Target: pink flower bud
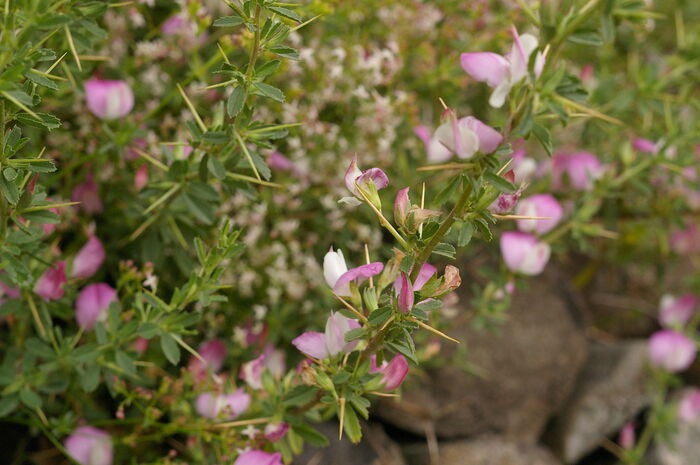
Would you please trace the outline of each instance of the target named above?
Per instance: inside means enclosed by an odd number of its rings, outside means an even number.
[[[670,372],[678,372],[683,371],[691,365],[695,357],[696,348],[694,342],[682,333],[671,330],[660,330],[653,334],[649,341],[649,347],[650,359],[652,364]]]
[[[93,214],[102,212],[103,206],[98,193],[98,189],[97,185],[94,181],[92,173],[88,173],[84,182],[76,186],[73,190],[71,196],[71,200],[75,202],[80,202],[79,208],[86,212],[88,214]]]
[[[407,274],[402,272],[398,278],[400,285],[399,284],[397,304],[399,310],[403,313],[408,313],[412,310],[414,303],[414,293],[413,288]]]
[[[535,219],[518,219],[517,222],[518,229],[527,232],[533,232],[541,235],[546,233],[555,228],[560,221],[563,215],[563,209],[556,199],[551,194],[537,194],[520,201],[515,210],[516,215],[522,216],[539,217],[547,217],[552,218],[547,220]]]
[[[619,445],[624,449],[632,449],[636,441],[636,437],[635,430],[633,422],[627,422],[623,427],[620,432],[618,440]]]
[[[651,154],[657,154],[658,150],[657,144],[652,141],[648,139],[640,138],[634,138],[632,141],[632,146],[635,150]]]
[[[285,422],[281,422],[277,423],[271,423],[266,426],[264,432],[265,438],[272,442],[276,442],[283,438],[286,434],[289,429],[289,425]]]
[[[195,402],[197,412],[203,417],[211,419],[218,419],[233,420],[245,412],[248,408],[252,399],[241,387],[238,390],[230,394],[224,394],[213,392],[207,392],[199,395]]]
[[[411,204],[409,196],[409,187],[399,190],[396,196],[394,204],[394,220],[400,227],[406,224],[407,217],[409,209],[411,208]]]
[[[382,381],[384,385],[384,389],[390,391],[397,389],[403,382],[408,372],[409,368],[408,362],[404,356],[400,354],[396,354],[392,360],[387,363],[386,360],[382,366],[369,371],[372,372],[382,372],[383,374]]]
[[[140,191],[148,182],[149,176],[149,172],[148,165],[144,164],[139,167],[136,172],[134,176],[134,185],[137,191]]]
[[[71,277],[81,279],[87,278],[95,274],[99,269],[105,259],[105,251],[99,239],[95,236],[91,235],[86,243],[76,255],[73,261],[71,272]]]
[[[102,430],[89,426],[80,426],[74,430],[72,434],[64,440],[64,447],[72,458],[81,465],[111,465],[113,461],[113,448],[112,441],[108,433]]]
[[[660,309],[659,320],[662,326],[669,328],[675,326],[682,326],[686,324],[695,312],[698,302],[698,298],[691,294],[687,294],[678,298],[672,296],[667,294],[662,297],[660,304]]]
[[[341,249],[335,251],[331,248],[324,257],[323,266],[323,272],[325,281],[331,288],[335,289],[337,281],[342,275],[348,271],[347,266]],[[341,295],[348,296],[350,293],[349,287],[347,286],[340,288],[336,291]]]
[[[345,197],[340,201],[353,205],[360,205],[360,200],[364,200],[358,188],[364,192],[373,203],[378,203],[378,199],[373,199],[371,193],[375,190],[379,190],[388,186],[389,180],[385,173],[380,168],[372,168],[362,172],[358,167],[357,162],[357,157],[354,157],[346,171],[344,179],[346,187],[354,196],[354,198]]]
[[[47,301],[59,299],[64,295],[63,285],[67,282],[65,273],[66,261],[60,261],[55,264],[55,266],[46,270],[36,283],[33,291]]]
[[[548,244],[538,241],[536,237],[527,233],[511,231],[503,233],[500,240],[500,245],[501,253],[505,262],[510,270],[527,275],[536,275],[541,273],[549,260],[551,250]]]
[[[125,81],[119,80],[104,80],[95,77],[85,82],[85,94],[88,107],[93,114],[102,119],[108,120],[125,117],[132,110],[134,103],[134,96],[132,90]]]
[[[92,330],[97,321],[105,321],[107,317],[110,304],[117,301],[117,293],[112,287],[105,283],[95,283],[87,286],[81,290],[76,301],[76,319],[79,325],[86,330]]]
[[[273,454],[258,450],[252,450],[243,453],[237,458],[233,465],[283,465],[282,459],[280,453],[275,453]]]
[[[191,357],[188,365],[188,369],[196,379],[203,379],[206,377],[208,368],[215,373],[221,369],[227,356],[227,348],[224,342],[218,339],[213,339],[204,342],[199,346],[197,351],[201,357],[206,361],[206,366],[202,361],[195,357]]]
[[[696,420],[700,414],[700,389],[695,388],[691,388],[686,391],[681,400],[678,407],[678,415],[681,420],[690,422]]]

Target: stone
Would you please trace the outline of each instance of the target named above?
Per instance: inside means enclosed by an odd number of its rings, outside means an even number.
[[[433,462],[442,465],[561,465],[560,461],[548,450],[540,445],[527,442],[513,442],[501,436],[487,435],[473,439],[439,443],[437,450],[437,456]],[[413,448],[414,452],[410,459],[410,465],[425,465],[431,463],[427,446],[422,444]]]
[[[381,425],[371,423],[362,425],[363,439],[359,444],[352,444],[345,436],[342,440],[338,440],[338,422],[324,422],[313,426],[329,439],[330,445],[325,448],[313,448],[307,444],[302,454],[294,459],[294,464],[303,465],[406,465],[399,447],[387,437]]]
[[[553,421],[545,440],[566,463],[573,463],[599,446],[604,439],[619,430],[628,421],[633,419],[651,400],[651,393],[648,389],[649,374],[647,341],[643,340],[632,340],[607,343],[596,343],[591,346],[590,356],[580,375],[576,388],[566,404],[566,409]]]
[[[506,321],[496,332],[475,329],[466,321],[445,331],[467,347],[467,361],[478,375],[469,372],[448,357],[446,365],[427,369],[422,373],[414,373],[404,385],[401,400],[380,400],[375,411],[386,421],[399,428],[421,435],[434,434],[441,438],[461,438],[491,433],[504,435],[512,439],[534,442],[539,437],[551,415],[557,412],[574,387],[574,381],[587,356],[587,341],[565,294],[568,285],[554,266],[543,275],[527,280],[528,289],[515,291]]]

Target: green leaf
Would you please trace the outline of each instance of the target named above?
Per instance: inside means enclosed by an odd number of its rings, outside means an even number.
[[[216,178],[220,180],[225,178],[226,174],[226,170],[218,158],[213,156],[208,158],[207,163],[207,167],[208,171],[212,173]]]
[[[484,173],[484,178],[494,187],[499,191],[507,193],[512,193],[516,191],[516,187],[510,182],[501,176],[491,172]]]
[[[293,431],[303,438],[306,442],[315,447],[326,447],[330,444],[328,439],[321,433],[310,426],[302,423],[299,424],[292,427]]]
[[[218,27],[235,27],[245,22],[241,17],[237,16],[226,16],[218,18],[214,21],[213,26]]]
[[[600,46],[604,43],[600,36],[597,32],[588,31],[586,32],[581,32],[570,35],[568,38],[569,41],[580,44],[594,46]]]
[[[532,129],[532,131],[542,146],[546,151],[551,158],[553,151],[553,146],[550,134],[548,130],[544,127],[538,124],[535,124]]]
[[[275,6],[269,6],[268,9],[284,17],[292,20],[298,22],[302,22],[302,18],[298,14],[291,10],[286,8]]]
[[[459,248],[466,246],[470,242],[473,235],[475,229],[473,224],[469,221],[463,223],[458,237],[457,244]]]
[[[42,404],[42,400],[40,396],[34,392],[28,389],[22,389],[19,393],[19,397],[22,402],[28,407],[32,409],[36,409],[40,408]]]
[[[0,418],[7,416],[10,413],[17,407],[18,401],[17,397],[14,395],[10,395],[3,397],[0,401]]]
[[[138,329],[138,333],[140,337],[147,339],[151,339],[158,334],[159,328],[155,323],[150,322],[146,322],[141,325]]]
[[[386,308],[381,308],[371,313],[368,319],[368,323],[373,326],[380,326],[384,324],[389,318],[393,312],[390,307],[384,307]]]
[[[364,328],[355,328],[345,333],[344,338],[345,342],[350,342],[361,338],[366,334],[367,330]]]
[[[280,60],[271,60],[259,66],[255,70],[255,77],[261,80],[267,77],[275,72],[279,67],[281,63]]]
[[[433,253],[444,256],[454,259],[456,255],[456,251],[454,247],[450,244],[446,243],[440,243],[433,249]]]
[[[266,83],[258,82],[259,83],[254,83],[254,87],[258,90],[260,94],[264,96],[272,99],[279,102],[285,102],[285,97],[282,91],[279,89]]]
[[[14,181],[11,182],[6,180],[4,176],[0,178],[0,191],[7,201],[14,205],[16,205],[19,200],[19,193],[17,185]]]
[[[309,403],[316,397],[317,389],[311,386],[304,385],[300,385],[295,387],[285,395],[283,402],[284,405],[290,407],[295,407],[304,405]]]
[[[345,432],[350,440],[354,443],[359,443],[362,437],[362,433],[360,425],[359,420],[355,411],[350,405],[346,404],[344,415],[343,427]]]
[[[22,217],[27,220],[40,224],[58,224],[60,221],[60,217],[55,213],[48,210],[41,210],[37,211],[23,212]]]
[[[8,167],[3,170],[3,175],[6,180],[10,182],[12,182],[16,179],[18,175],[17,171],[13,168],[12,167]]]
[[[176,341],[171,335],[167,333],[163,333],[161,336],[161,348],[165,356],[173,365],[177,365],[180,360],[180,349]]]
[[[88,365],[85,370],[80,377],[80,383],[83,390],[87,393],[93,392],[97,387],[99,385],[101,372],[100,366],[96,364]]]
[[[235,117],[242,109],[244,105],[246,98],[246,91],[244,87],[239,86],[239,87],[234,88],[227,101],[227,111],[230,117]]]
[[[280,45],[275,46],[271,47],[270,46],[269,51],[279,56],[292,60],[299,60],[299,53],[297,49],[291,47]]]
[[[54,81],[50,79],[43,75],[35,73],[30,71],[25,74],[25,77],[34,83],[41,86],[49,88],[53,90],[58,90],[58,87]]]
[[[49,131],[53,129],[59,128],[61,125],[61,120],[54,116],[48,113],[36,112],[36,114],[42,119],[38,121],[35,117],[27,113],[20,113],[15,116],[17,120],[30,126],[49,129]]]

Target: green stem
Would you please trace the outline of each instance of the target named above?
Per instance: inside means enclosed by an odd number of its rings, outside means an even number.
[[[438,230],[432,237],[426,246],[421,251],[417,257],[410,277],[411,281],[415,281],[423,265],[428,259],[434,249],[440,242],[447,233],[458,217],[461,217],[463,214],[472,191],[471,184],[468,183],[463,191],[454,207],[440,226]]]
[[[260,43],[260,23],[261,7],[257,4],[254,17],[255,24],[255,28],[254,45],[252,49],[250,58],[246,72],[246,81],[250,82],[258,56]]]

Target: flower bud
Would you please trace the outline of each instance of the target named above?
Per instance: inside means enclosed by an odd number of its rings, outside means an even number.
[[[636,437],[634,425],[634,422],[627,422],[623,427],[619,435],[618,442],[620,446],[624,449],[632,449],[636,441]]]
[[[111,465],[113,461],[113,446],[112,441],[108,433],[100,429],[89,426],[80,426],[74,430],[72,434],[64,441],[64,446],[69,455],[78,463],[82,465]]]
[[[88,107],[92,113],[101,119],[109,120],[124,117],[132,110],[134,103],[134,96],[132,90],[126,82],[121,80],[104,80],[95,77],[85,82],[85,94]]]
[[[414,291],[410,281],[407,274],[402,272],[399,277],[399,284],[397,304],[399,310],[403,313],[408,313],[412,310],[414,303]]]
[[[396,354],[392,360],[382,368],[379,370],[383,372],[382,381],[385,389],[389,391],[397,389],[403,382],[408,372],[409,368],[408,362],[404,356],[400,354]]]
[[[651,363],[656,366],[670,372],[681,372],[688,368],[692,363],[695,357],[696,349],[694,342],[682,333],[671,330],[661,330],[653,334],[649,341],[649,350]]]
[[[461,284],[461,280],[460,273],[458,268],[452,265],[447,265],[444,272],[442,282],[433,295],[437,296],[441,296],[457,289]]]
[[[399,190],[396,196],[394,204],[394,220],[399,227],[404,227],[406,223],[408,212],[411,207],[410,199],[408,194],[409,192],[409,187]]]
[[[334,252],[332,246],[331,248],[324,257],[323,266],[323,272],[326,283],[333,289],[335,289],[337,281],[344,273],[348,271],[346,263],[341,249]],[[350,295],[349,287],[346,286],[341,288],[337,292],[341,295]]]
[[[117,301],[117,296],[116,292],[112,287],[105,283],[95,283],[87,286],[81,291],[76,301],[76,320],[81,327],[86,330],[92,330],[97,321],[106,321],[110,304]]]
[[[528,275],[536,275],[541,273],[549,260],[551,250],[548,244],[539,241],[531,234],[520,232],[510,231],[502,234],[500,241],[500,247],[503,258],[508,268],[513,271]]]
[[[57,262],[53,267],[46,270],[36,283],[33,291],[47,301],[59,299],[64,295],[63,285],[67,282],[65,272],[66,262],[64,261]]]
[[[258,450],[250,450],[239,455],[233,465],[283,465],[282,458],[280,453],[269,453]]]
[[[88,278],[97,272],[105,259],[105,251],[99,239],[95,236],[91,235],[86,243],[76,255],[72,263],[71,276],[73,278],[83,279]]]

